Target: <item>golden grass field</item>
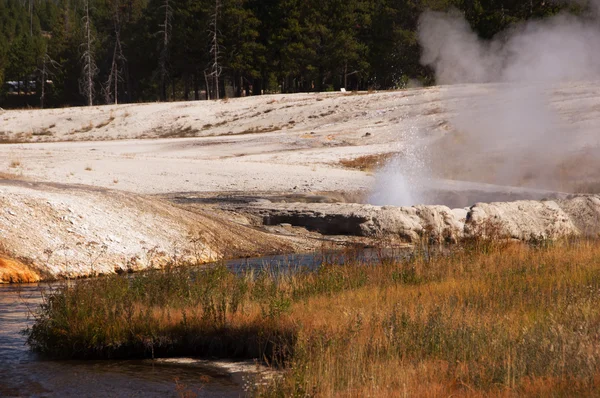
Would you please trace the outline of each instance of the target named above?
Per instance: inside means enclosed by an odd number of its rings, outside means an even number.
[[[348,252],[343,266],[334,261],[313,272],[282,273],[270,270],[239,275],[221,267],[191,273],[181,268],[141,274],[132,279],[113,277],[82,281],[51,294],[28,335],[33,348],[52,355],[60,353],[72,357],[112,357],[193,355],[235,358],[260,358],[281,372],[267,385],[257,385],[249,392],[258,396],[422,396],[426,397],[451,396],[597,396],[600,392],[600,240],[568,240],[531,245],[502,241],[474,241],[441,253],[425,245],[404,260],[383,255],[373,264],[352,261],[356,253]]]

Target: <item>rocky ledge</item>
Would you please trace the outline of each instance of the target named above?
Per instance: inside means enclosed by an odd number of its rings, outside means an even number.
[[[264,225],[290,224],[327,235],[347,235],[369,237],[396,237],[409,242],[417,242],[425,237],[441,242],[458,242],[463,239],[476,236],[501,237],[511,238],[525,241],[551,239],[570,236],[593,235],[600,233],[600,196],[586,195],[554,200],[526,200],[510,202],[478,203],[468,208],[451,208],[444,206],[427,205],[408,207],[376,206],[359,204],[337,203],[270,203],[262,201],[249,205],[245,210],[260,217]]]

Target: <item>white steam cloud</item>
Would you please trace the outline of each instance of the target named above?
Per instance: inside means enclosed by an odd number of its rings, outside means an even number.
[[[418,35],[423,51],[421,62],[434,68],[438,84],[505,82],[512,83],[552,82],[576,80],[586,80],[596,78],[600,75],[600,29],[596,20],[583,20],[571,15],[563,14],[544,20],[527,22],[504,32],[491,41],[480,40],[460,13],[454,11],[449,13],[427,12],[421,16]]]
[[[543,20],[528,21],[499,34],[490,41],[480,40],[459,11],[444,13],[427,11],[420,18],[418,35],[422,50],[422,64],[434,68],[437,84],[450,85],[444,91],[450,100],[444,103],[452,117],[449,121],[455,138],[441,137],[440,141],[447,140],[435,150],[425,151],[413,149],[415,153],[428,154],[456,167],[463,161],[465,173],[450,177],[460,180],[468,180],[510,186],[522,186],[558,190],[564,187],[557,177],[559,168],[573,152],[582,149],[574,144],[580,131],[570,126],[552,104],[552,93],[556,86],[567,82],[596,80],[600,78],[600,20],[563,14]],[[378,177],[374,204],[416,205],[425,195],[420,188],[425,177],[418,167],[402,164],[392,162]],[[478,88],[452,85],[467,83],[500,83]],[[430,159],[420,159],[419,164],[437,163]],[[399,194],[398,189],[410,191]]]

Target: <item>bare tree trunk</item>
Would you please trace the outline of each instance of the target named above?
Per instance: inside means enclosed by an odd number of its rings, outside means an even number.
[[[354,71],[349,73],[347,69],[347,63],[345,64],[344,75],[344,87],[347,91],[348,90],[347,81],[348,77],[356,74],[360,72],[357,70]]]
[[[159,63],[161,80],[161,100],[166,102],[167,94],[167,89],[168,59],[168,53],[170,41],[170,37],[172,13],[172,9],[169,3],[169,0],[164,0],[163,9],[164,7],[164,23],[160,25],[162,29],[161,33],[163,33],[162,42],[162,46]]]
[[[127,60],[123,53],[120,38],[121,20],[119,3],[115,1],[115,7],[113,11],[113,18],[115,37],[115,42],[110,72],[104,88],[105,100],[107,104],[113,102],[118,105],[118,84],[121,79],[122,82],[122,66]]]
[[[93,106],[94,88],[94,78],[98,70],[95,62],[93,46],[92,48],[94,40],[91,29],[91,22],[89,14],[89,0],[84,0],[85,17],[83,17],[84,27],[84,41],[83,45],[85,49],[82,56],[83,66],[83,75],[80,84],[80,90],[86,98],[88,106]]]
[[[30,36],[33,36],[33,28],[32,30],[33,22],[33,0],[29,0],[29,4],[30,22]]]
[[[91,65],[93,61],[92,59],[91,46],[91,37],[89,15],[89,1],[87,0],[85,1],[86,17],[86,37],[87,47],[86,55],[87,75],[86,73],[88,101],[89,105],[93,105],[93,89],[92,91],[93,83],[93,77]]]
[[[114,92],[114,103],[115,105],[118,104],[118,77],[117,72],[115,69]]]
[[[116,52],[117,50],[115,45],[113,52],[113,55],[111,65],[111,69],[104,87],[103,90],[106,104],[112,103],[112,98],[113,82],[115,86],[117,79],[115,75],[116,69]],[[114,83],[113,81],[114,78]]]
[[[125,86],[127,96],[126,98],[127,102],[132,102],[132,93],[133,87],[130,77],[129,69],[127,64],[124,65]]]
[[[188,72],[185,72],[184,75],[184,97],[185,101],[189,101],[190,87],[189,80],[190,76]]]
[[[46,65],[46,60],[44,56],[43,66],[42,68],[41,87],[40,104],[40,108],[43,109],[44,108],[45,94],[45,86],[47,70]]]
[[[46,94],[46,84],[48,77],[54,75],[53,70],[59,69],[60,64],[52,59],[47,52],[47,48],[45,48],[45,52],[42,58],[42,67],[37,69],[41,75],[40,79],[41,83],[40,108],[44,108],[45,104]]]
[[[220,95],[219,90],[219,78],[221,74],[220,58],[219,47],[219,40],[218,20],[221,4],[221,0],[215,0],[215,4],[214,13],[212,17],[212,21],[210,25],[210,32],[212,39],[211,51],[212,57],[211,73],[210,74],[213,80],[214,93],[213,98],[218,100]]]
[[[196,72],[194,72],[193,77],[193,84],[194,96],[194,100],[198,100],[200,99],[199,92],[199,85],[198,73]]]
[[[530,0],[530,5],[529,3],[530,7],[529,14],[531,16],[533,13],[533,0]]]
[[[209,86],[208,77],[205,71],[204,74],[205,79],[206,95],[206,100],[210,100]]]

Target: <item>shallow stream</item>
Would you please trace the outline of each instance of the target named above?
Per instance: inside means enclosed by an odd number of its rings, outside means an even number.
[[[174,360],[170,361],[136,360],[113,360],[91,361],[69,360],[46,360],[30,351],[22,331],[33,323],[32,314],[42,301],[42,294],[52,288],[51,284],[0,285],[0,397],[178,397],[182,391],[190,391],[198,397],[235,397],[244,396],[243,381],[246,374],[241,370],[228,371],[207,361]],[[266,267],[270,269],[291,270],[298,268],[316,269],[324,259],[343,263],[343,255],[338,254],[322,255],[322,254],[276,256],[229,261],[227,265],[233,270],[238,271],[250,268],[255,269]],[[364,250],[360,256],[371,263],[378,254]]]

